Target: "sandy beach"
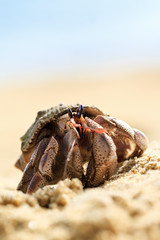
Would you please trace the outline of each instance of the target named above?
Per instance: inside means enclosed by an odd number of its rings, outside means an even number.
[[[160,149],[160,113],[159,109],[160,101],[160,71],[156,70],[147,70],[143,71],[129,72],[124,74],[96,75],[75,74],[64,76],[54,76],[46,79],[46,83],[35,84],[22,84],[15,86],[10,86],[2,87],[0,91],[1,122],[0,129],[0,134],[1,138],[0,143],[1,160],[0,177],[0,239],[4,240],[35,239],[39,240],[47,239],[66,240],[81,239],[104,240],[102,239],[125,240],[139,239],[148,240],[160,240],[160,234]],[[148,150],[139,158],[130,159],[119,164],[117,173],[107,182],[103,186],[91,189],[83,190],[82,185],[76,178],[71,181],[67,180],[60,182],[55,186],[48,186],[41,190],[39,190],[32,196],[26,195],[16,190],[17,185],[21,178],[22,173],[13,166],[20,154],[20,138],[34,121],[37,111],[47,109],[60,103],[68,104],[77,102],[82,104],[95,105],[101,109],[105,113],[125,121],[133,127],[141,130],[148,136],[150,144]]]

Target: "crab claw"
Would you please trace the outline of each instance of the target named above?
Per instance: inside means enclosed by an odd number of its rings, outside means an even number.
[[[114,173],[117,166],[117,160],[116,147],[112,139],[104,132],[101,133],[95,132],[90,133],[93,134],[93,139],[91,135],[92,149],[93,147],[92,153],[92,157],[89,162],[86,175],[87,177],[86,187],[94,187],[100,185]],[[86,117],[85,119],[87,123],[88,126],[93,129],[103,129],[101,126],[92,120]]]
[[[103,128],[107,130],[109,134],[112,138],[116,146],[116,149],[118,157],[118,161],[122,161],[129,158],[130,157],[139,156],[147,149],[148,145],[148,139],[145,134],[138,130],[130,127],[127,123],[121,120],[111,117],[105,116],[101,116],[99,115],[93,120],[102,126]]]
[[[77,178],[81,180],[82,180],[83,176],[82,158],[81,155],[78,143],[78,138],[77,131],[73,128],[74,129],[70,129],[68,133],[64,136],[62,146],[62,151],[64,155],[66,160],[64,170],[64,179],[67,175],[70,179],[74,178]]]

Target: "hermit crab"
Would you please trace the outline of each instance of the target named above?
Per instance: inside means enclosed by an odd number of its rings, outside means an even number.
[[[35,121],[21,139],[22,143],[21,146],[22,154],[15,164],[15,166],[23,171],[23,175],[17,189],[22,191],[22,192],[31,194],[37,190],[37,189],[49,184],[55,184],[60,180],[67,178],[77,178],[82,181],[83,187],[97,187],[112,176],[116,169],[118,162],[132,157],[139,156],[146,150],[148,143],[147,137],[140,131],[131,127],[123,121],[106,115],[95,106],[83,106],[78,104],[74,105],[65,105],[61,104],[45,111],[39,111],[35,120]]]

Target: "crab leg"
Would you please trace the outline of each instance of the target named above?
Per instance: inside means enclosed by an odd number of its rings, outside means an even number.
[[[51,179],[52,177],[52,164],[58,151],[58,144],[54,137],[52,135],[51,139],[47,138],[42,139],[37,146],[34,151],[32,155],[29,163],[27,164],[23,174],[21,182],[19,184],[17,189],[23,191],[23,192],[32,193],[36,191],[39,187],[41,187],[45,186],[48,182],[46,178]]]
[[[39,162],[38,170],[33,177],[27,189],[27,193],[31,194],[31,193],[35,192],[38,188],[41,188],[46,185],[51,181],[52,181],[53,175],[52,167],[55,161],[56,156],[58,152],[58,143],[54,137],[52,136],[41,158]],[[37,158],[36,160],[35,158],[35,164],[36,162]]]
[[[136,143],[137,146],[133,154],[134,156],[137,155],[135,156],[140,156],[147,148],[149,143],[148,139],[144,133],[137,129],[133,128],[134,134],[134,139]]]
[[[112,139],[103,131],[97,132],[94,131],[90,133],[90,139],[92,146],[92,157],[91,157],[88,165],[87,172],[86,177],[87,175],[86,187],[93,187],[97,186],[101,184],[113,174],[115,170],[117,165],[117,161],[116,148],[114,143]],[[92,120],[86,117],[85,119],[87,123],[87,126],[91,129],[103,129],[101,126]]]
[[[22,178],[19,184],[18,185],[17,190],[20,190],[25,193],[26,192],[31,180],[36,172],[37,172],[40,159],[42,156],[44,151],[48,144],[49,140],[49,138],[43,138],[36,147],[31,156],[30,160],[26,166],[24,170]]]
[[[35,168],[33,168],[31,161],[26,165],[26,166],[24,170],[22,178],[17,187],[17,190],[19,190],[25,193],[27,192],[27,189],[30,182],[32,178],[35,173]]]
[[[38,188],[42,188],[43,186],[47,185],[47,181],[45,177],[43,177],[41,173],[34,167],[32,166],[32,162],[30,161],[26,166],[22,179],[17,188],[17,190],[21,190],[22,192],[31,194],[37,190]]]
[[[43,187],[48,184],[48,183],[45,177],[43,177],[41,173],[38,171],[34,174],[33,178],[32,178],[30,183],[27,189],[26,193],[31,194],[38,190],[38,189]]]
[[[81,180],[82,182],[83,176],[83,170],[82,163],[82,159],[78,143],[78,135],[77,131],[73,128],[66,133],[66,134],[63,139],[62,147],[62,151],[66,159],[64,170],[64,174],[63,178],[65,178],[67,175],[70,179],[74,178],[77,178]]]
[[[17,168],[23,171],[24,171],[26,164],[27,164],[24,159],[23,155],[22,153],[17,161],[16,160],[15,167]]]

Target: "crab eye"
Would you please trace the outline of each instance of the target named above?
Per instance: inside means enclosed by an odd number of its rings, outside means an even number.
[[[68,114],[71,119],[73,116],[71,109],[68,109]]]
[[[83,110],[83,106],[81,105],[80,105],[77,111],[77,117],[80,118]]]

